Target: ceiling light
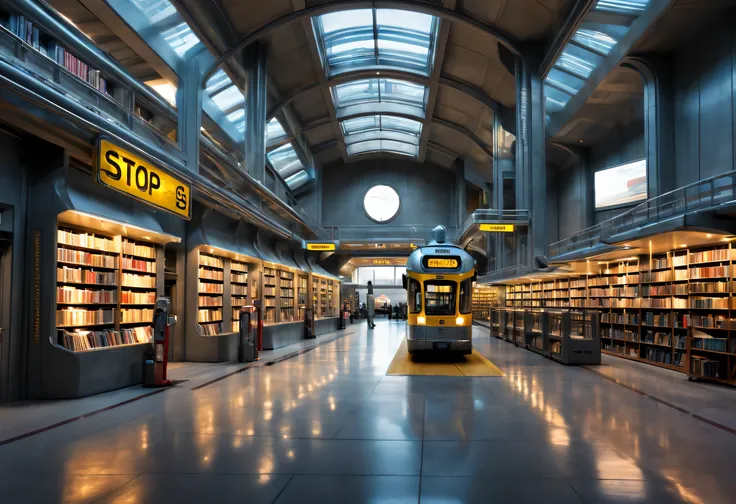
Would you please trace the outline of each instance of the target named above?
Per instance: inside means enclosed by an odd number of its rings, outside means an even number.
[[[686,248],[687,246],[687,244],[681,244],[680,247],[682,248]]]
[[[707,238],[711,238],[712,236],[713,235],[709,233],[707,234],[706,235]]]

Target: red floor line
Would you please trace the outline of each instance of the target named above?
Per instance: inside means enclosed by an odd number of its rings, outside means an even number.
[[[628,390],[632,391],[673,409],[690,416],[693,418],[719,429],[734,435],[736,435],[736,429],[730,427],[704,417],[681,407],[673,404],[658,397],[638,389],[631,385],[622,382],[618,379],[608,376],[596,370],[586,367],[582,367],[582,368],[595,374]]]
[[[99,409],[74,417],[37,429],[13,437],[0,440],[0,446],[1,446],[51,430],[73,422],[81,420],[98,414],[104,412],[109,411],[147,397],[159,394],[173,387],[166,387],[138,396],[129,399],[103,408]]]

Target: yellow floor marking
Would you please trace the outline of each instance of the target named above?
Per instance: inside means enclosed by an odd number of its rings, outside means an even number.
[[[420,361],[415,362],[408,353],[406,340],[403,340],[392,361],[387,371],[386,375],[402,375],[465,376],[503,376],[503,372],[491,362],[474,349],[471,355],[458,356],[456,361],[440,360],[432,361],[431,356],[425,357]]]

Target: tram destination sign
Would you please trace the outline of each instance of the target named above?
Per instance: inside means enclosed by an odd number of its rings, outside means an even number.
[[[191,216],[191,190],[190,185],[175,177],[168,172],[135,154],[113,143],[104,137],[99,137],[98,144],[96,170],[97,181],[101,184],[158,208],[162,209],[189,220]]]
[[[509,233],[514,232],[515,228],[515,224],[480,224],[480,231],[487,232],[492,232]]]

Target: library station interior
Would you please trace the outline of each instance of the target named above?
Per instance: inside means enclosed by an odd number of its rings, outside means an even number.
[[[0,503],[264,503],[287,504],[661,503],[728,504],[736,498],[736,0],[0,0]]]

